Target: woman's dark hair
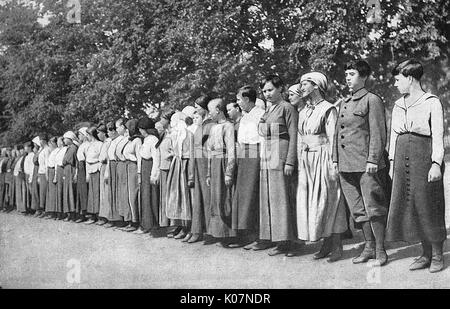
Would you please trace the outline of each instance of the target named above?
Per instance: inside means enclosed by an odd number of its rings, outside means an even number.
[[[118,118],[115,122],[115,123],[119,122],[121,124],[119,125],[124,125],[126,126],[127,121],[130,121],[123,117],[120,118]]]
[[[239,94],[240,92],[241,96],[249,98],[250,101],[254,103],[256,102],[257,94],[256,90],[252,87],[249,85],[245,85],[239,89]]]
[[[202,95],[196,99],[194,103],[198,105],[204,109],[206,110],[208,109],[207,107],[208,103],[212,100],[212,97],[208,95]]]
[[[25,148],[26,147],[33,148],[33,143],[31,142],[28,142],[24,143],[23,147]]]
[[[88,128],[86,132],[90,135],[94,137],[97,141],[101,141],[100,140],[98,136],[97,128],[94,126],[92,126]]]
[[[136,119],[131,119],[126,122],[125,127],[128,129],[129,133],[129,140],[133,140],[136,138],[142,138],[142,136],[140,134],[138,127],[138,120]]]
[[[354,70],[358,71],[359,75],[362,77],[368,77],[371,73],[371,68],[369,64],[365,61],[363,60],[355,60],[348,62],[345,67],[345,70]]]
[[[189,126],[193,124],[193,119],[189,116],[188,115],[185,119],[185,122],[187,126]]]
[[[168,121],[170,121],[172,116],[176,113],[175,112],[174,110],[169,110],[165,112],[161,115],[161,118],[166,119]]]
[[[107,128],[105,124],[101,123],[97,126],[97,131],[101,132],[105,134],[107,134]]]
[[[277,88],[283,87],[284,86],[284,82],[282,80],[279,76],[274,74],[271,74],[264,77],[260,84],[260,89],[264,88],[265,84],[269,82],[270,82]],[[255,99],[256,101],[256,98]]]
[[[49,143],[54,143],[56,146],[58,137],[56,136],[54,136],[49,139]]]
[[[392,75],[395,76],[401,74],[406,77],[411,76],[417,80],[420,80],[423,74],[423,67],[421,63],[418,60],[414,59],[411,59],[400,62],[398,65],[397,63],[396,67],[392,70]]]
[[[107,123],[106,126],[107,130],[110,131],[115,131],[116,129],[116,127],[115,122],[111,121]]]
[[[43,133],[39,135],[39,139],[42,141],[48,142],[49,141],[49,137],[47,133]]]

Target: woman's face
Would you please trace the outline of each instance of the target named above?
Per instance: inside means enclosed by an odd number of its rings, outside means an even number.
[[[301,105],[302,98],[301,100],[301,98],[298,94],[291,91],[289,91],[289,99],[290,103],[294,106],[298,106]]]
[[[402,74],[400,74],[393,77],[395,78],[395,82],[394,85],[398,90],[401,94],[408,94],[411,83],[411,78],[406,77]]]
[[[194,116],[194,124],[195,124],[199,126],[202,124],[203,118],[199,113],[195,113]]]
[[[282,99],[282,87],[277,88],[277,87],[274,86],[272,82],[268,81],[270,82],[266,82],[262,90],[263,92],[264,98],[265,96],[266,101],[273,103],[277,103],[281,101]]]
[[[116,129],[117,133],[121,135],[125,135],[126,129],[124,125],[124,124],[119,121],[117,121],[116,124]]]
[[[302,98],[306,99],[310,97],[313,92],[317,89],[317,86],[313,83],[311,81],[307,81],[305,80],[301,82],[301,86],[300,90],[302,95]]]
[[[68,146],[72,144],[72,140],[68,138],[64,138],[64,145]]]
[[[345,71],[345,75],[347,86],[348,86],[350,91],[353,92],[358,90],[364,87],[366,79],[368,79],[366,77],[362,77],[357,70],[354,69],[350,69]]]
[[[165,130],[165,126],[163,125],[162,118],[161,121],[156,122],[155,127],[155,128],[158,132],[160,136],[161,135],[163,134]]]
[[[106,134],[104,132],[98,131],[98,136],[101,141],[104,141],[106,138]]]
[[[146,130],[141,128],[139,128],[139,131],[142,136],[147,136],[148,134]]]
[[[64,139],[62,138],[58,138],[57,142],[57,146],[59,147],[63,147],[64,145]]]

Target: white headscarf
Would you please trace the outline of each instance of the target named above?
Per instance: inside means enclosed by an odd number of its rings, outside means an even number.
[[[39,136],[37,136],[33,138],[32,142],[40,147],[41,147],[41,144]]]
[[[187,126],[185,122],[187,115],[181,112],[175,112],[172,116],[170,121],[171,131],[171,137],[173,141],[173,143],[177,149],[176,154],[181,155],[182,153],[182,146],[184,141],[187,136]]]
[[[301,80],[301,82],[306,81],[310,81],[317,85],[322,92],[324,93],[327,91],[328,87],[328,82],[327,78],[323,73],[317,72],[312,72],[302,75]]]
[[[300,89],[301,85],[299,84],[295,84],[291,86],[288,90],[291,92],[292,92],[300,97],[301,97],[301,94]]]

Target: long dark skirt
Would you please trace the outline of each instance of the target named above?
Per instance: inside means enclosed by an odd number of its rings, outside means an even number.
[[[5,172],[5,195],[4,199],[5,207],[9,208],[13,207],[14,203],[14,191],[15,193],[14,184],[14,177],[12,173],[11,172],[7,172],[6,174]]]
[[[40,209],[44,210],[46,207],[46,203],[48,188],[48,182],[47,178],[45,174],[40,174],[38,175],[39,181],[39,209]]]
[[[34,170],[31,185],[31,209],[36,210],[38,210],[40,205],[39,194],[39,188],[38,177],[39,179],[38,170],[39,166],[38,165],[34,165]]]
[[[238,159],[237,167],[236,188],[233,195],[232,214],[232,228],[235,230],[242,230],[257,231],[259,227],[259,203],[260,169],[260,159],[258,155],[258,149],[256,145],[245,145],[247,153]],[[249,157],[249,154],[256,154],[252,157]]]
[[[131,221],[131,213],[129,203],[128,185],[127,172],[127,165],[126,161],[117,161],[116,188],[116,200],[119,214],[123,219],[125,221]]]
[[[14,186],[15,192],[14,196],[15,198],[15,204],[17,208],[17,211],[21,212],[25,212],[27,211],[26,204],[26,196],[27,190],[25,180],[25,176],[23,173],[19,173],[19,175],[14,177],[15,182]]]
[[[213,158],[211,160],[211,173],[210,177],[211,193],[211,215],[208,226],[208,232],[211,236],[219,238],[236,236],[236,232],[232,228],[232,197],[233,187],[227,187],[225,184],[225,174],[227,159],[225,158]]]
[[[64,168],[64,179],[63,184],[64,182],[63,191],[63,212],[66,213],[75,212],[76,210],[76,201],[75,199],[77,191],[76,190],[77,186],[73,181],[73,171],[72,173],[73,167],[70,165],[65,165]],[[78,177],[80,176],[79,174]]]
[[[5,181],[5,173],[1,173],[0,176],[0,209],[3,209],[5,204],[5,186],[6,188]]]
[[[56,202],[57,196],[57,184],[53,182],[54,177],[55,173],[55,168],[48,168],[48,174],[47,191],[45,201],[45,211],[48,212],[56,212],[57,210]],[[41,188],[42,190],[42,185]]]
[[[175,156],[171,163],[167,179],[168,187],[167,198],[166,213],[167,217],[173,220],[177,220],[190,221],[192,218],[192,202],[191,191],[188,185],[188,169],[189,159],[182,159]]]
[[[106,218],[110,217],[111,206],[110,205],[111,200],[110,195],[109,182],[105,184],[104,178],[107,167],[108,168],[107,164],[102,164],[100,169],[99,182],[99,191],[100,197],[99,212],[98,216],[104,218]]]
[[[76,212],[80,214],[85,213],[87,210],[88,198],[88,185],[86,181],[86,162],[84,161],[79,161],[78,164],[77,174],[76,193]]]
[[[141,168],[141,179],[140,194],[141,198],[140,205],[140,221],[142,229],[147,230],[154,228],[159,226],[159,186],[151,184],[151,173],[153,165],[153,161],[151,158],[150,160],[142,159]]]
[[[119,207],[117,201],[117,180],[118,182],[117,173],[117,162],[115,161],[111,161],[109,162],[110,174],[109,179],[110,201],[110,210],[109,214],[107,218],[110,221],[120,221],[122,220],[119,212]]]
[[[139,222],[140,218],[139,217],[139,189],[137,169],[137,163],[132,161],[127,161],[126,168],[127,166],[127,178],[128,190],[129,208],[123,210],[124,216],[125,221]]]
[[[195,158],[194,187],[193,194],[192,217],[191,233],[201,234],[207,232],[207,223],[209,223],[211,210],[210,209],[210,188],[207,186],[206,181],[208,169],[208,158]]]
[[[87,213],[92,214],[97,214],[99,213],[100,205],[100,172],[90,173],[90,177],[88,185],[89,185]]]
[[[31,199],[32,193],[31,195],[31,190],[30,175],[25,174],[25,181],[24,183],[25,187],[24,196],[23,200],[25,205],[26,210],[29,211],[31,210]]]
[[[64,183],[64,168],[61,166],[57,166],[57,174],[56,193],[56,207],[55,211],[59,213],[63,213],[63,203]]]
[[[430,137],[416,135],[414,134],[404,134],[398,136],[396,143],[394,163],[393,184],[393,189],[388,217],[386,236],[386,241],[400,241],[415,242],[419,241],[440,242],[446,239],[445,214],[444,191],[443,179],[435,182],[428,182],[428,174],[432,164],[431,160],[432,146],[432,141]],[[442,168],[442,174],[444,174],[444,165]]]
[[[159,211],[159,226],[162,227],[167,227],[171,225],[170,221],[171,221],[166,215],[166,210],[168,187],[167,180],[168,174],[168,170],[160,170],[160,190]]]

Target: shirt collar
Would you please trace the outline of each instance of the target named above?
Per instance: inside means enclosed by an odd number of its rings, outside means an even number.
[[[352,94],[352,100],[358,100],[365,96],[368,92],[366,88],[362,87],[364,88],[361,88]]]

